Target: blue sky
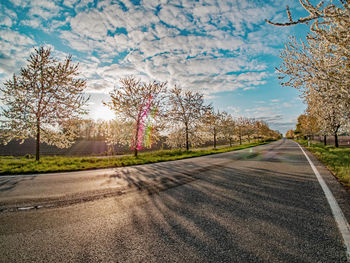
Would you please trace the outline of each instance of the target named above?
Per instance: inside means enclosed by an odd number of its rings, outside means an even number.
[[[281,87],[275,73],[275,67],[282,63],[279,54],[289,36],[294,35],[302,39],[308,30],[308,26],[284,27],[275,27],[264,22],[265,18],[275,21],[286,21],[285,5],[289,5],[295,18],[306,14],[301,9],[297,0],[254,1],[244,0],[173,1],[131,0],[108,0],[104,1],[90,0],[30,0],[1,0],[0,7],[0,78],[1,83],[24,66],[32,48],[42,45],[51,46],[55,56],[60,57],[72,54],[74,61],[80,63],[81,76],[89,81],[87,91],[91,96],[90,105],[92,118],[105,118],[111,114],[102,106],[101,100],[108,100],[108,92],[117,86],[121,77],[134,75],[146,81],[151,80],[168,81],[170,89],[176,84],[185,89],[204,92],[207,103],[212,103],[217,109],[227,111],[236,117],[241,116],[253,117],[267,121],[271,127],[284,133],[289,129],[294,128],[298,115],[304,111],[305,106],[299,98],[296,90],[286,87]]]

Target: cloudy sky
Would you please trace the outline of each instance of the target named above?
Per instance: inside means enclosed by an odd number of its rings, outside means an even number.
[[[108,92],[119,84],[119,79],[124,76],[134,75],[145,80],[167,81],[170,87],[176,84],[184,88],[204,93],[207,102],[213,104],[217,109],[227,111],[235,116],[253,117],[267,121],[271,127],[284,133],[287,129],[294,128],[297,116],[304,111],[305,106],[298,97],[297,91],[287,87],[281,87],[275,73],[275,67],[282,63],[278,55],[291,34],[303,39],[307,31],[307,26],[301,26],[282,28],[271,26],[264,21],[265,17],[274,21],[286,21],[285,4],[289,5],[295,18],[304,15],[297,0],[275,0],[271,1],[255,0],[218,0],[196,1],[184,0],[180,1],[154,0],[30,0],[0,0],[0,85],[23,66],[33,48],[42,45],[50,46],[54,51],[54,55],[61,59],[71,53],[74,61],[79,63],[82,77],[88,80],[88,92],[91,96],[90,105],[92,118],[107,118],[110,114],[101,104],[102,100],[108,100]]]

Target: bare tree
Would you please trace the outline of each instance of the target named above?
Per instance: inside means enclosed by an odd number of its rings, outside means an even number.
[[[194,130],[197,124],[196,122],[202,118],[204,113],[208,111],[211,107],[204,104],[203,94],[191,92],[192,91],[183,92],[181,88],[176,87],[171,90],[169,99],[170,105],[170,111],[168,115],[168,119],[174,123],[178,124],[183,125],[184,130],[186,150],[189,151],[190,141],[189,135],[192,130]]]
[[[238,117],[236,121],[236,133],[239,138],[240,145],[241,143],[242,145],[242,140],[246,135],[246,137],[250,143],[251,136],[252,136],[254,132],[254,128],[253,124],[254,120],[251,119],[246,117]]]
[[[211,109],[206,112],[203,119],[203,123],[205,124],[206,128],[211,135],[211,136],[213,139],[213,145],[214,149],[216,148],[217,144],[217,137],[222,134],[222,131],[224,114],[218,111],[216,113],[212,107]]]
[[[300,5],[309,13],[309,15],[298,19],[297,20],[293,19],[288,4],[286,8],[287,15],[289,22],[273,22],[269,20],[265,19],[265,21],[273,25],[278,26],[290,26],[300,24],[307,24],[313,21],[311,29],[316,32],[320,30],[320,25],[328,25],[333,22],[337,22],[341,20],[349,21],[350,7],[347,0],[339,0],[340,5],[336,5],[331,2],[324,6],[324,1],[321,1],[316,5],[311,4],[309,0],[299,0]]]
[[[143,136],[144,135],[147,118],[152,111],[157,110],[157,117],[163,116],[162,109],[162,102],[165,97],[166,87],[165,81],[160,83],[155,81],[146,83],[142,82],[134,77],[129,77],[120,79],[121,87],[117,88],[110,92],[111,102],[103,103],[116,112],[116,114],[128,121],[133,121],[135,126],[134,127],[133,139],[131,143],[134,152],[134,156],[137,157],[139,149],[141,149]]]
[[[230,145],[231,148],[232,146],[232,142],[234,138],[235,134],[236,124],[231,115],[224,111],[223,113],[222,111],[222,120],[221,131],[222,135],[225,140],[229,141]]]
[[[244,135],[245,124],[246,122],[246,118],[242,117],[238,117],[236,121],[236,131],[235,129],[236,134],[239,139],[240,146],[242,144],[242,140]]]
[[[67,123],[74,119],[78,119],[81,114],[88,113],[84,107],[88,99],[83,94],[86,84],[84,80],[77,78],[79,74],[77,65],[72,64],[71,56],[67,57],[63,62],[56,61],[51,55],[51,50],[48,48],[40,47],[33,52],[28,60],[28,65],[20,70],[20,75],[14,74],[12,79],[6,81],[0,89],[2,94],[1,99],[5,105],[2,109],[2,114],[5,119],[3,123],[3,129],[6,131],[3,137],[5,144],[12,139],[19,139],[23,140],[29,137],[36,138],[36,160],[40,160],[40,142],[44,141],[49,144],[64,148],[70,146],[73,142],[76,136],[74,132]]]
[[[258,131],[258,127],[257,129],[256,124],[257,123],[254,119],[250,118],[247,118],[245,124],[245,133],[250,144],[251,140]]]

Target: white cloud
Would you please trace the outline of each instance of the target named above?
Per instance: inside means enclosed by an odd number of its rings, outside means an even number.
[[[21,24],[27,26],[34,28],[39,28],[42,24],[41,20],[36,18],[32,18],[34,19],[23,20],[22,19]]]
[[[243,110],[241,108],[233,106],[229,106],[226,108],[227,112],[231,113],[234,118],[241,117],[241,116],[265,121],[272,129],[280,131],[284,133],[289,129],[294,128],[296,123],[296,117],[288,117],[275,107],[266,107],[258,106],[250,108]],[[254,103],[264,103],[264,101],[258,101]]]
[[[11,27],[13,23],[11,18],[9,16],[5,15],[0,15],[0,24],[7,27]]]
[[[6,16],[10,17],[13,21],[17,19],[18,18],[16,13],[12,10],[9,9],[5,7],[3,7],[3,13],[7,15]]]
[[[282,107],[289,108],[293,106],[291,103],[285,102],[281,105],[284,106]]]
[[[69,42],[70,46],[74,49],[84,52],[84,51],[88,52],[92,50],[92,46],[88,44],[91,42],[89,41],[81,41],[78,35],[72,33],[68,31],[62,31],[61,30],[60,37]]]
[[[193,23],[189,20],[188,15],[189,15],[187,12],[188,10],[171,5],[166,5],[164,6],[163,6],[159,13],[159,16],[160,20],[167,24],[182,30],[186,29],[189,30],[193,29]]]
[[[31,18],[38,17],[46,21],[56,16],[57,16],[61,9],[62,8],[57,5],[56,5],[55,1],[39,0],[24,1],[16,0],[11,0],[17,5],[23,7],[29,7],[29,11],[28,14],[29,14]]]
[[[231,115],[235,118],[236,118],[240,116],[241,116],[241,109],[238,107],[232,106],[228,106],[227,109],[228,112],[232,114]]]
[[[18,72],[19,68],[23,65],[31,50],[32,45],[35,43],[31,38],[25,35],[21,34],[17,32],[6,29],[0,31],[0,74],[4,74],[5,78],[7,78],[14,73]]]
[[[29,12],[29,14],[33,17],[37,16],[42,18],[43,19],[47,20],[52,17],[56,14],[56,12],[54,13],[48,10],[38,7],[36,8],[31,8]]]
[[[25,35],[19,33],[15,31],[7,30],[0,30],[0,34],[2,41],[16,45],[30,45],[34,44],[34,41],[29,37]]]
[[[243,88],[244,91],[251,90],[255,89],[257,87],[247,87]]]
[[[93,0],[81,0],[80,3],[79,1],[77,5],[76,3],[76,10],[78,13],[81,9],[85,9],[88,5],[89,4],[93,3],[95,1]],[[102,2],[104,1],[99,1],[99,3]]]
[[[13,58],[9,56],[4,54],[0,54],[0,74],[6,74],[11,75],[9,74],[13,72],[12,71],[16,68],[16,62]]]
[[[39,0],[31,0],[30,2],[30,6],[35,7],[39,7],[44,9],[51,10],[59,9],[59,8],[55,3],[55,1]]]
[[[104,39],[107,35],[107,28],[103,20],[101,12],[93,11],[89,13],[80,13],[70,21],[71,29],[72,27],[72,32],[75,33],[81,37],[85,37],[90,38],[96,40],[100,40]]]
[[[241,48],[248,51],[265,49],[269,53],[268,45],[258,44],[261,36],[256,36],[252,39],[252,43],[248,43],[238,36],[236,31],[227,31],[227,29],[232,23],[241,25],[245,23],[250,23],[262,21],[260,14],[266,9],[256,7],[250,4],[244,4],[239,1],[233,4],[229,1],[209,1],[205,4],[199,2],[195,3],[185,1],[181,2],[184,7],[169,4],[161,6],[158,16],[155,15],[155,6],[147,2],[136,8],[128,1],[124,3],[129,9],[128,11],[123,11],[120,4],[110,4],[108,1],[99,2],[99,6],[102,10],[93,9],[85,12],[80,12],[70,21],[73,33],[79,36],[82,42],[88,38],[98,41],[106,39],[107,30],[114,32],[115,28],[124,28],[128,31],[128,36],[115,36],[115,40],[122,46],[128,45],[129,49],[141,48],[141,52],[145,52],[145,56],[151,56],[167,51],[181,50],[190,56],[197,56],[205,52],[213,54],[219,49],[235,51]],[[183,29],[200,32],[205,32],[203,36],[190,35],[184,36],[178,35],[178,29]],[[253,15],[245,16],[241,15],[244,10],[252,10]],[[158,22],[160,20],[175,27],[176,28],[169,28]],[[154,41],[154,36],[160,41]],[[101,46],[95,43],[94,47]],[[226,29],[220,29],[220,27],[226,27]],[[142,31],[146,28],[146,32],[140,32]]]
[[[110,90],[119,78],[131,74],[145,78],[151,78],[163,81],[168,81],[170,86],[177,83],[185,88],[203,91],[207,97],[219,92],[239,89],[250,90],[264,84],[270,76],[267,72],[269,66],[253,58],[254,54],[275,53],[275,47],[281,39],[264,33],[267,27],[261,26],[264,17],[271,17],[280,7],[277,3],[273,6],[260,2],[259,6],[254,1],[222,0],[193,1],[183,0],[175,4],[166,0],[155,2],[151,0],[144,0],[137,6],[128,0],[118,1],[105,0],[97,2],[97,8],[87,8],[95,4],[93,0],[83,0],[76,2],[69,0],[60,1],[66,7],[58,7],[55,1],[36,0],[30,1],[13,0],[17,5],[30,8],[29,14],[31,18],[20,22],[24,25],[40,28],[44,20],[60,15],[64,15],[65,19],[47,21],[51,30],[57,30],[57,35],[72,48],[86,54],[87,59],[81,58],[81,70],[89,82],[89,90]],[[74,8],[76,13],[71,17],[71,13],[61,13],[68,8]],[[124,59],[122,57],[115,62],[120,52],[129,52]],[[247,28],[252,32],[246,36]],[[63,30],[68,25],[71,29]],[[96,52],[98,59],[93,59]]]
[[[78,1],[72,0],[65,0],[63,1],[63,5],[64,5],[68,7],[73,8],[73,5]]]
[[[27,6],[28,2],[29,1],[23,0],[9,0],[16,6]]]

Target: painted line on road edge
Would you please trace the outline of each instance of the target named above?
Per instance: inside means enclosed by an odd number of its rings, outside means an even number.
[[[324,193],[331,208],[332,213],[335,220],[338,226],[338,228],[342,236],[344,243],[346,247],[347,260],[350,262],[350,227],[338,203],[330,190],[315,166],[311,160],[300,145],[298,142],[297,144],[304,154],[317,178],[320,185]]]

